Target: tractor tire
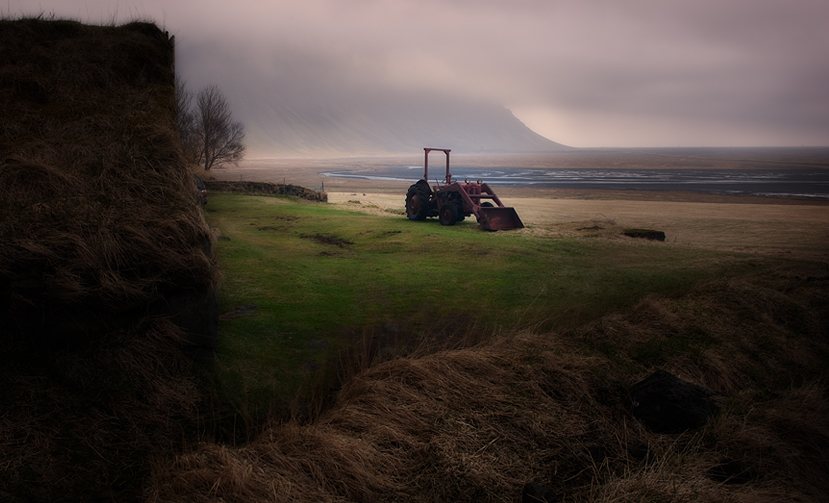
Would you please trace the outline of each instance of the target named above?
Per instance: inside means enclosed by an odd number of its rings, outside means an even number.
[[[408,188],[405,204],[405,208],[407,219],[416,221],[424,220],[429,216],[430,210],[430,206],[431,190],[426,182],[422,180],[412,185]]]
[[[439,218],[440,224],[446,226],[450,225],[454,225],[458,220],[458,210],[456,206],[452,204],[446,204],[440,208],[439,213]]]
[[[495,207],[491,202],[488,201],[481,203],[480,207],[492,208],[490,207]]]

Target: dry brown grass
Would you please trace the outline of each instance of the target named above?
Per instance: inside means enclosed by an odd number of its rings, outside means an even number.
[[[829,211],[825,204],[802,201],[753,202],[749,203],[737,198],[711,202],[700,196],[698,201],[666,201],[651,199],[640,193],[641,200],[539,197],[538,190],[512,188],[509,195],[502,198],[507,205],[514,206],[527,227],[516,232],[555,237],[630,240],[621,234],[625,228],[638,227],[660,230],[666,232],[667,242],[658,245],[732,251],[769,256],[827,261],[829,257]],[[328,191],[329,201],[373,214],[390,216],[385,210],[398,210],[402,208],[404,191],[380,193],[373,187],[363,187],[361,192]]]
[[[788,270],[772,271],[767,278],[740,278],[708,285],[681,299],[649,299],[632,312],[609,317],[572,333],[503,337],[477,346],[388,361],[363,370],[342,387],[335,404],[311,424],[273,424],[254,442],[237,448],[203,442],[171,464],[158,464],[151,501],[516,501],[525,482],[543,483],[565,501],[820,501],[828,493],[825,458],[829,443],[827,387],[825,383],[827,294],[825,272],[819,266],[815,277]],[[658,365],[714,389],[724,412],[701,431],[677,435],[658,435],[647,432],[630,416],[626,387]],[[705,477],[708,468],[734,458],[758,475],[745,484],[724,484]]]
[[[183,164],[174,125],[173,88],[173,47],[166,34],[149,23],[133,23],[120,27],[91,27],[74,22],[27,19],[0,22],[0,287],[0,458],[0,500],[131,499],[139,493],[151,457],[181,445],[183,429],[193,429],[198,392],[184,347],[210,327],[188,312],[210,308],[214,274],[208,230],[195,201],[192,177]]]

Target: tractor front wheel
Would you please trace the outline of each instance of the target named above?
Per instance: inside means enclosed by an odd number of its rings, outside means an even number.
[[[456,206],[452,204],[446,204],[440,208],[439,215],[439,222],[443,225],[454,225],[458,220],[458,212]]]

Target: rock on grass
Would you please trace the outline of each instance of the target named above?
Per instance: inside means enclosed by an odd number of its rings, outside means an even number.
[[[646,239],[651,240],[665,241],[666,237],[665,233],[662,231],[646,229],[625,229],[623,232],[624,235],[629,237]]]
[[[718,408],[711,398],[712,392],[700,386],[683,380],[665,371],[659,370],[632,386],[630,394],[633,408],[633,415],[650,430],[656,433],[678,433],[702,427],[710,417],[718,414]]]

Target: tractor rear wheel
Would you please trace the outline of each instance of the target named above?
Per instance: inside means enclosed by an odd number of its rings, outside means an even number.
[[[417,183],[410,186],[407,192],[405,204],[406,215],[409,220],[424,220],[429,216],[430,210],[430,206],[429,202],[431,194],[431,190],[427,184],[421,180]]]
[[[440,208],[439,213],[439,220],[442,225],[454,225],[458,220],[458,212],[457,207],[453,204],[446,204]]]

